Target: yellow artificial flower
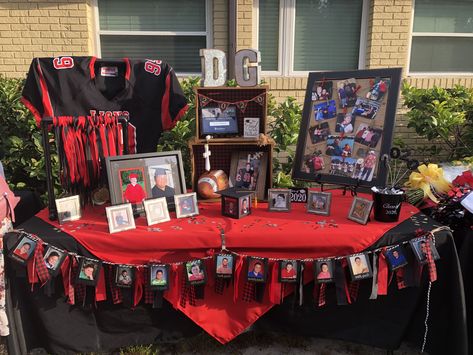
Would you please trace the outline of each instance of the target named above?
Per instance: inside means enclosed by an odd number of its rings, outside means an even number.
[[[405,186],[415,189],[422,189],[424,192],[424,199],[427,197],[431,199],[433,202],[437,203],[439,202],[434,193],[432,189],[437,193],[447,193],[452,187],[450,183],[444,178],[443,169],[439,168],[437,164],[429,164],[427,165],[423,164],[418,167],[418,172],[413,172],[410,174],[408,182],[406,182]]]

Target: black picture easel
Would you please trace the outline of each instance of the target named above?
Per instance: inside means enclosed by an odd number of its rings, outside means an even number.
[[[47,190],[48,196],[48,200],[49,220],[56,220],[58,216],[55,201],[54,188],[54,184],[52,171],[51,156],[51,151],[50,144],[48,139],[50,126],[53,124],[53,117],[46,117],[41,120],[42,143],[45,157],[46,181]],[[128,139],[128,120],[123,117],[119,117],[118,121],[122,126],[123,137],[124,145],[123,143],[124,154],[129,154]],[[74,123],[77,119],[77,117],[74,117]],[[58,154],[60,154],[60,149],[58,149]],[[104,162],[101,163],[105,166]],[[121,139],[118,136],[117,139]]]

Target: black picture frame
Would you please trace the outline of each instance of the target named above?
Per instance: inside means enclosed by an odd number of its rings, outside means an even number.
[[[34,255],[35,249],[37,245],[37,241],[31,238],[26,234],[22,233],[15,244],[13,248],[9,251],[8,256],[10,258],[23,265],[26,265],[29,259]],[[21,249],[24,244],[30,244],[29,250],[25,251]]]
[[[124,288],[131,288],[133,285],[135,281],[135,274],[134,269],[132,266],[128,265],[117,265],[115,269],[115,284],[117,287]],[[124,271],[127,271],[127,275],[130,279],[129,283],[123,278],[125,277],[121,277]]]
[[[279,261],[278,274],[278,279],[280,283],[297,283],[300,278],[301,269],[301,265],[302,261],[298,260],[291,260],[287,259],[289,260],[281,260]],[[288,264],[292,264],[292,269],[295,273],[295,277],[288,277],[288,276],[284,274],[284,268],[288,268],[287,267]]]
[[[424,242],[430,244],[431,251],[433,259],[434,260],[439,260],[440,256],[435,246],[432,242],[432,240],[424,237],[419,237],[413,239],[409,241],[411,247],[413,251],[417,261],[421,264],[426,264],[428,261],[426,257],[422,252],[422,248],[420,244]]]
[[[67,256],[67,252],[53,246],[49,245],[47,249],[43,258],[43,259],[48,270],[51,276],[57,276],[61,269],[61,266]],[[54,257],[57,253],[57,260],[55,264],[51,265],[49,262],[50,257]]]
[[[266,258],[252,257],[248,257],[247,260],[247,265],[246,269],[247,281],[258,283],[265,283],[267,279],[268,269],[268,259]],[[258,262],[261,264],[262,276],[263,277],[255,277],[251,276],[252,267]]]
[[[405,254],[405,249],[400,246],[396,246],[394,247],[388,248],[384,253],[389,266],[390,270],[393,271],[402,267],[403,267],[408,264],[407,258]],[[397,252],[397,258],[395,254],[393,253]]]
[[[386,169],[381,168],[381,160],[384,154],[389,154],[392,143],[397,105],[401,80],[402,68],[387,68],[385,69],[378,69],[332,72],[313,72],[309,73],[302,118],[292,176],[296,180],[315,182],[322,184],[331,184],[343,186],[356,186],[367,189],[373,186],[385,186],[387,175]],[[314,104],[320,104],[320,101],[312,101],[312,94],[315,82],[333,81],[333,90],[337,90],[337,83],[347,81],[352,78],[356,79],[356,84],[361,83],[356,89],[358,97],[365,99],[368,94],[372,92],[372,86],[370,82],[380,79],[388,82],[387,93],[379,96],[377,101],[373,100],[376,104],[377,109],[375,118],[370,120],[369,115],[361,116],[356,112],[356,120],[354,124],[353,133],[344,135],[346,137],[354,137],[360,124],[371,124],[370,128],[382,127],[382,138],[377,140],[374,150],[376,158],[376,164],[372,172],[366,175],[356,171],[349,171],[357,166],[353,157],[343,159],[342,163],[347,165],[349,169],[347,173],[338,175],[332,171],[332,164],[338,156],[330,156],[326,154],[327,142],[311,143],[309,131],[311,127],[324,122],[333,122],[331,131],[335,136],[336,114],[334,117],[320,118],[318,122],[314,117]],[[308,162],[311,155],[316,156],[317,152],[322,152],[321,156],[324,162],[324,166],[321,170],[311,169]],[[341,113],[345,110],[355,110],[356,106],[352,107],[351,103],[344,108],[340,104],[341,100],[339,96],[334,93],[331,100],[336,100],[337,113]],[[350,155],[354,156],[356,149],[353,145]],[[379,140],[383,141],[378,144]]]
[[[97,285],[98,279],[100,275],[100,271],[102,266],[102,262],[98,260],[87,258],[80,258],[79,266],[78,271],[76,277],[76,283],[91,286]],[[85,270],[89,268],[93,266],[92,279],[87,279]],[[83,272],[84,269],[84,274]]]
[[[233,278],[233,276],[235,265],[235,259],[234,255],[230,254],[216,254],[215,257],[215,276],[216,278],[229,279]],[[228,264],[230,264],[230,268],[229,269],[232,273],[222,272],[219,266],[220,265],[219,261],[225,259],[225,258],[228,260]]]
[[[356,281],[364,279],[372,278],[373,277],[371,265],[369,257],[370,256],[366,253],[360,253],[352,255],[351,255],[346,258],[347,260],[351,275],[352,281]],[[356,258],[360,258],[360,259],[363,264],[363,260],[364,262],[366,267],[368,271],[366,272],[358,272],[354,268],[353,263],[356,262]]]
[[[149,278],[148,282],[150,287],[150,289],[157,291],[164,291],[169,289],[170,285],[170,281],[169,272],[170,270],[169,265],[165,264],[150,264],[149,267]],[[152,281],[156,278],[156,274],[159,270],[163,271],[163,278],[166,282],[158,284]],[[152,276],[155,275],[154,277]]]
[[[335,281],[334,277],[335,267],[336,267],[335,263],[333,259],[317,259],[319,260],[315,260],[313,265],[314,271],[314,278],[315,282],[320,284],[323,283],[332,283]],[[327,272],[329,273],[331,277],[325,277],[328,275],[324,275],[320,276],[323,271],[322,268],[322,264],[326,264],[328,269]]]
[[[204,260],[199,259],[197,260],[189,261],[184,264],[184,271],[186,276],[186,280],[188,284],[193,285],[201,285],[206,284],[207,280],[207,274]],[[195,265],[199,266],[200,271],[203,275],[203,277],[198,279],[193,279],[192,276],[192,269]]]
[[[166,199],[169,209],[174,210],[175,206],[174,199],[174,195],[183,194],[187,192],[185,180],[184,167],[182,160],[182,155],[180,151],[168,151],[166,152],[157,152],[117,156],[106,158],[107,175],[111,201],[112,205],[125,203],[124,196],[123,186],[126,182],[124,177],[129,176],[133,173],[138,175],[138,181],[145,193],[145,198],[162,197],[166,197]],[[166,196],[154,195],[153,190],[156,184],[152,177],[153,173],[160,174],[155,172],[164,170],[167,180],[171,178],[173,182],[173,186],[170,191],[167,186],[163,193]],[[144,207],[142,203],[132,203],[134,210],[144,214]]]

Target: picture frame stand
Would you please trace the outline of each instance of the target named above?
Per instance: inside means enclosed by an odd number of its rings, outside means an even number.
[[[54,190],[54,178],[52,173],[51,154],[51,150],[49,136],[50,129],[54,122],[54,117],[45,117],[41,119],[40,128],[42,136],[42,142],[45,158],[46,188],[47,186],[49,218],[52,221],[58,219],[58,213],[56,208]],[[124,154],[128,154],[129,149],[128,144],[128,120],[122,116],[118,118],[118,123],[122,124],[123,140],[123,146]],[[73,123],[75,126],[78,122],[78,117],[73,117]],[[61,153],[61,149],[58,149],[59,161],[62,159]],[[52,129],[53,135],[58,136],[58,131]],[[104,168],[105,161],[102,162],[103,169],[105,172],[105,166]],[[57,143],[57,140],[53,141]]]

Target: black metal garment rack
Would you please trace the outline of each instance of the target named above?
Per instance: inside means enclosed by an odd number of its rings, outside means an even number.
[[[42,143],[45,157],[46,181],[48,197],[49,220],[57,220],[57,210],[55,202],[54,185],[54,178],[52,173],[51,152],[49,137],[49,133],[54,121],[53,117],[46,117],[41,120]],[[118,123],[122,124],[124,154],[129,154],[128,139],[128,120],[123,117],[118,117]],[[105,170],[105,165],[103,160],[101,163],[102,170]],[[61,149],[58,149],[58,155],[61,155]],[[116,138],[120,140],[120,137]]]

